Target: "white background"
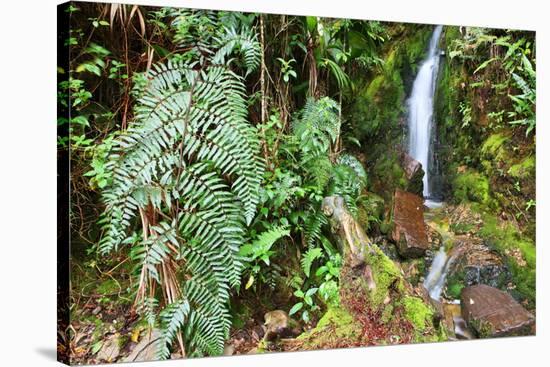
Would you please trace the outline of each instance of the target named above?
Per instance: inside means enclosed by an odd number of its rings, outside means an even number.
[[[2,2],[0,42],[0,150],[0,366],[38,366],[55,364],[56,306],[56,58],[56,0],[28,1],[7,0]],[[269,366],[296,365],[341,366],[345,365],[386,366],[401,364],[408,366],[524,366],[549,365],[550,343],[548,322],[550,314],[548,288],[550,262],[548,246],[549,195],[548,164],[549,153],[548,130],[550,19],[544,0],[498,1],[469,0],[437,1],[390,0],[320,1],[291,0],[247,1],[243,0],[145,1],[141,4],[181,6],[355,18],[378,20],[532,29],[537,31],[537,121],[537,214],[538,218],[537,235],[537,336],[479,341],[350,349],[344,350],[201,359],[152,363],[147,366]]]

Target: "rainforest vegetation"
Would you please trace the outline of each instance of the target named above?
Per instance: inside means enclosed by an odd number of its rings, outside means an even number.
[[[58,352],[62,360],[82,364],[441,341],[535,333],[536,105],[536,49],[534,32],[443,25],[440,35],[429,25],[341,19],[75,2],[61,6],[59,12],[69,27],[59,33],[58,92],[58,152],[61,195],[70,196],[68,215],[71,241],[69,295],[59,298]],[[429,113],[429,162],[422,166],[410,151],[412,95],[424,61],[434,59],[433,109]],[[510,323],[504,310],[514,310],[516,324]],[[500,321],[486,317],[498,313]]]

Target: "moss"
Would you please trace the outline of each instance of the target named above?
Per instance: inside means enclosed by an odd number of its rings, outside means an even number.
[[[404,169],[401,167],[397,153],[392,153],[386,152],[385,154],[381,154],[374,164],[371,168],[370,176],[373,178],[372,189],[389,201],[391,199],[396,188],[405,189],[407,188],[408,183]]]
[[[375,283],[376,283],[376,291],[369,294],[372,309],[378,309],[382,304],[386,297],[387,297],[392,286],[397,287],[402,287],[401,280],[402,280],[400,270],[393,261],[389,258],[377,247],[375,247],[375,253],[368,257],[368,263],[371,265]]]
[[[481,321],[482,320],[471,320],[470,323],[471,327],[477,332],[479,338],[487,338],[492,337],[493,333],[493,329],[490,323]]]
[[[380,232],[385,235],[389,234],[393,229],[394,223],[393,225],[393,221],[389,220],[381,223],[380,224]]]
[[[391,319],[394,315],[394,309],[393,305],[390,304],[386,307],[385,307],[381,315],[381,321],[385,324],[389,323]]]
[[[483,144],[481,148],[481,153],[487,157],[491,158],[502,159],[504,152],[503,145],[510,139],[502,133],[496,133],[489,136]]]
[[[355,321],[353,317],[347,310],[340,306],[334,306],[329,308],[319,321],[316,327],[298,336],[297,340],[303,341],[305,349],[319,349],[327,345],[334,345],[347,340],[356,340],[361,334],[361,327],[359,323]]]
[[[413,325],[417,333],[422,333],[428,327],[432,326],[433,310],[427,305],[420,298],[411,296],[407,296],[403,298],[404,315]]]
[[[490,198],[489,193],[489,180],[485,176],[474,170],[470,169],[465,172],[457,174],[453,182],[453,193],[456,202],[466,202],[471,201],[483,204],[488,204]]]
[[[527,178],[533,176],[535,172],[535,168],[536,164],[534,156],[529,156],[524,159],[520,162],[511,166],[508,171],[509,175],[515,178]]]
[[[464,284],[456,282],[454,282],[447,285],[447,295],[451,298],[455,299],[459,299],[460,297],[461,292],[464,287]]]
[[[359,198],[358,213],[357,218],[361,226],[363,227],[365,231],[369,231],[372,227],[372,223],[380,223],[383,221],[384,211],[384,199],[381,197],[373,193],[369,193]]]
[[[397,124],[398,117],[403,111],[404,90],[402,81],[397,70],[391,70],[386,67],[383,73],[375,77],[358,96],[352,113],[354,125],[357,130],[360,139],[370,136],[374,136],[379,132],[381,128],[388,129]]]
[[[535,307],[536,297],[536,249],[535,245],[531,240],[524,237],[516,227],[508,223],[500,222],[494,214],[482,212],[483,225],[479,233],[480,236],[506,260],[506,263],[511,272],[513,282],[516,286],[515,291],[511,293],[517,298],[527,301],[527,306],[531,309]],[[511,255],[515,249],[519,250],[520,257]]]
[[[105,296],[117,294],[120,290],[120,286],[118,282],[113,279],[108,279],[108,280],[101,282],[96,288],[96,292],[101,295]]]

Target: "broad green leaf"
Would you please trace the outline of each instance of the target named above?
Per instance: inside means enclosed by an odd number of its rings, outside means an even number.
[[[303,307],[303,303],[301,302],[299,302],[292,307],[289,312],[289,316],[290,316],[301,310]]]

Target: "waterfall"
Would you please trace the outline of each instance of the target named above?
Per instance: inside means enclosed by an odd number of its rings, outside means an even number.
[[[433,114],[434,98],[439,62],[439,54],[438,43],[442,30],[442,25],[437,25],[434,30],[429,45],[428,53],[421,65],[414,81],[411,95],[408,101],[409,150],[409,155],[421,163],[425,173],[423,179],[423,194],[426,199],[430,197],[429,167],[431,146],[430,145],[433,121]]]
[[[434,257],[428,274],[423,284],[428,291],[431,298],[435,300],[439,300],[442,292],[445,285],[446,276],[451,262],[448,258],[447,254],[445,250],[445,246],[441,246],[441,247],[437,253]]]

